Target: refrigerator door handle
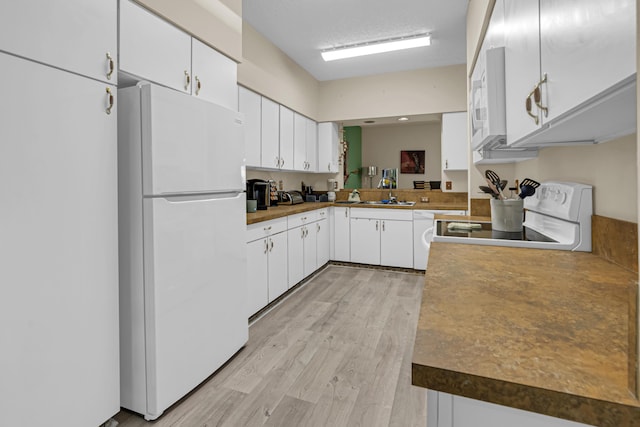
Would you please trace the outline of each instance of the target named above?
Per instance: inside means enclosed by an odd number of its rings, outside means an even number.
[[[154,197],[164,199],[171,203],[183,203],[212,200],[221,199],[229,199],[242,197],[243,193],[239,192],[229,192],[227,193],[223,193],[201,194],[194,195],[186,193],[182,195],[160,196]]]

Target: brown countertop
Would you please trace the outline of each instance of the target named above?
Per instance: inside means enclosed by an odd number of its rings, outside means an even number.
[[[281,205],[270,207],[266,210],[258,211],[254,213],[247,213],[247,224],[251,224],[283,217],[290,215],[331,206],[356,207],[360,208],[383,209],[428,210],[467,210],[467,205],[460,203],[428,203],[418,202],[413,206],[383,205],[351,204],[342,204],[330,202],[307,202],[295,205]]]
[[[635,326],[637,275],[589,253],[448,243],[432,243],[413,355],[412,383],[421,387],[594,425],[611,427],[640,426],[640,403],[630,390],[636,374],[629,343],[637,332]]]

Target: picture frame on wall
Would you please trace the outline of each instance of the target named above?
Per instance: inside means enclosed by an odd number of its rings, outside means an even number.
[[[407,174],[425,174],[425,150],[401,150],[400,167],[400,172]]]

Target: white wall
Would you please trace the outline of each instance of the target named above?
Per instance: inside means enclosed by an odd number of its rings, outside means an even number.
[[[399,173],[398,188],[413,189],[413,180],[420,180],[427,181],[434,180],[439,181],[441,176],[440,164],[441,160],[441,122],[435,122],[426,124],[414,124],[383,126],[370,126],[362,128],[362,166],[378,166],[378,175],[373,181],[374,189],[381,178],[381,170],[385,168],[400,168],[400,150],[425,150],[425,174],[405,174]],[[368,187],[368,179],[363,176],[362,181],[363,187]]]
[[[405,115],[426,114],[459,111],[467,111],[465,66],[461,65],[433,68],[362,77],[320,82],[320,94],[318,112],[320,121],[336,121]]]
[[[243,60],[238,66],[238,83],[312,119],[317,120],[319,96],[319,85],[317,80],[294,62],[283,52],[257,32],[254,28],[245,22],[243,26]]]

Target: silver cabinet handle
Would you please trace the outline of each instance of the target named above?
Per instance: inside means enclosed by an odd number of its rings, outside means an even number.
[[[280,166],[280,160],[277,156],[274,160],[275,162],[275,166]]]
[[[274,244],[272,239],[269,239],[270,243],[270,247],[269,252],[272,252]]]
[[[376,227],[376,231],[380,230],[379,229],[379,224],[377,220],[375,223]]]
[[[265,244],[264,252],[262,252],[266,254],[268,251],[268,244],[267,239],[264,240],[264,246]]]
[[[196,86],[196,88],[195,95],[198,96],[201,89],[201,82],[198,76],[195,76]]]
[[[344,211],[345,215],[345,219],[346,218],[348,217],[348,212],[346,207]]]
[[[385,221],[382,221],[382,231],[385,231]]]
[[[331,171],[331,163],[328,163],[328,171]]]
[[[317,232],[320,232],[321,228],[320,224],[317,224]]]
[[[110,80],[113,73],[115,69],[115,64],[110,52],[107,52],[106,54],[108,70],[106,75],[107,79],[109,79]]]
[[[280,167],[284,167],[285,161],[286,160],[282,158],[281,160],[281,164]]]
[[[185,80],[184,90],[188,90],[189,87],[191,82],[191,78],[189,72],[186,70],[184,70]]]
[[[272,226],[268,226],[270,227],[264,227],[264,231],[267,232],[271,230],[272,228]]]
[[[301,227],[301,238],[304,238],[305,237],[304,228],[305,227]]]
[[[107,107],[105,111],[107,115],[111,114],[112,109],[114,105],[114,97],[110,88],[108,87],[106,88],[107,98]]]
[[[449,159],[445,160],[445,169],[448,169],[448,160]]]

